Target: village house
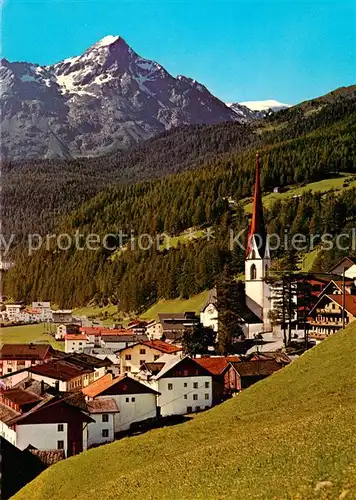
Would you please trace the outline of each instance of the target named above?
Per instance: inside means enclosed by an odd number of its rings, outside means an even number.
[[[102,360],[98,358],[81,353],[67,356],[64,355],[61,359],[54,360],[47,363],[30,368],[28,371],[30,377],[35,380],[42,381],[62,392],[78,391],[87,386],[104,375],[111,364],[110,360],[106,359]]]
[[[54,349],[48,344],[34,344],[3,344],[0,350],[0,376],[21,370],[46,361],[52,359],[55,354]]]
[[[100,345],[104,348],[108,348],[116,351],[124,348],[134,344],[141,341],[147,341],[148,339],[147,334],[138,335],[125,330],[121,333],[103,332],[101,339]]]
[[[231,362],[232,366],[234,367],[240,378],[238,390],[240,391],[249,387],[255,383],[269,376],[283,368],[287,363],[280,361],[274,358],[263,358],[263,355],[259,355],[257,359],[252,359],[247,361]]]
[[[114,398],[106,397],[100,397],[98,398],[87,401],[86,406],[88,410],[89,414],[93,421],[88,424],[88,433],[87,442],[88,448],[114,441],[115,435],[115,415],[120,412],[118,406]]]
[[[159,321],[161,325],[162,329],[162,333],[161,338],[170,342],[175,342],[179,343],[181,341],[184,331],[192,329],[195,325],[199,324],[199,317],[193,312],[186,312],[182,313],[159,313]]]
[[[217,292],[216,288],[209,291],[207,299],[204,304],[201,310],[200,315],[200,321],[204,327],[208,327],[213,328],[214,332],[218,332],[218,320],[217,297]]]
[[[53,310],[52,313],[53,322],[55,323],[62,324],[72,323],[73,321],[72,310]]]
[[[68,400],[46,392],[45,384],[41,382],[35,390],[33,384],[30,389],[16,388],[0,393],[0,427],[1,435],[15,446],[22,450],[30,446],[42,450],[63,450],[66,457],[79,453],[87,448],[87,424],[92,421],[88,414],[76,406],[71,404]]]
[[[157,403],[158,407],[158,411],[161,416],[178,415],[182,415],[188,413],[196,412],[210,408],[213,404],[212,389],[212,375],[209,371],[194,360],[188,357],[181,358],[178,356],[164,355],[155,362],[144,364],[138,376],[143,380],[159,394]]]
[[[147,362],[154,362],[164,354],[180,355],[182,349],[176,346],[160,340],[151,340],[149,341],[141,341],[117,351],[120,358],[120,373],[137,373],[140,371],[140,367]]]
[[[75,323],[70,323],[68,324],[61,324],[57,326],[55,335],[55,339],[58,340],[64,340],[65,335],[70,334],[77,334],[79,333],[80,325]]]
[[[221,357],[215,356],[213,357],[203,357],[194,359],[196,362],[207,370],[212,374],[212,404],[215,405],[219,404],[227,398],[230,397],[241,389],[240,376],[235,367],[231,363],[240,361],[239,356],[233,356]]]
[[[76,352],[78,353],[83,352],[85,347],[87,343],[87,336],[84,334],[67,334],[64,336],[65,346],[65,352],[67,353]]]
[[[146,324],[146,333],[150,339],[155,339],[160,340],[162,337],[163,333],[163,329],[162,325],[159,320],[158,322],[157,320],[152,320]]]
[[[53,320],[53,315],[50,302],[48,301],[35,301],[37,302],[32,302],[32,308],[37,310],[39,311],[40,319],[41,322],[52,322]]]
[[[354,258],[348,257],[344,257],[338,261],[329,271],[329,274],[334,274],[340,276],[342,276],[345,270],[345,276],[351,277],[355,277],[353,276],[348,276],[347,271],[351,268],[356,265],[356,259]]]
[[[23,309],[24,309],[24,307],[22,303],[7,303],[9,304],[5,304],[5,311],[7,319],[12,322],[18,321],[18,317]]]
[[[308,323],[310,328],[309,335],[312,338],[318,341],[322,340],[341,329],[355,320],[356,316],[356,296],[349,294],[342,295],[341,293],[336,293],[338,294],[322,295],[319,300],[309,313],[308,318]]]
[[[136,379],[128,375],[121,375],[117,378],[113,378],[112,374],[108,374],[82,390],[88,402],[108,397],[115,400],[119,411],[114,414],[114,431],[116,433],[128,430],[133,423],[143,421],[157,417],[157,391]]]

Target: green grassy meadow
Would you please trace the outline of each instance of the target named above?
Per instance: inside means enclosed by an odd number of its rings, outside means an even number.
[[[272,193],[268,194],[263,197],[263,203],[264,207],[269,208],[278,200],[282,201],[290,198],[294,196],[298,196],[310,191],[313,193],[325,193],[332,190],[336,191],[354,188],[356,187],[356,176],[347,174],[334,178],[329,178],[316,182],[307,184],[304,186],[300,186],[292,187],[287,191],[280,193]],[[252,202],[245,205],[245,211],[250,214],[252,210]],[[347,179],[350,185],[346,188],[342,186]]]
[[[181,313],[187,311],[191,311],[199,313],[208,296],[208,291],[205,291],[188,299],[177,299],[167,300],[163,299],[157,302],[140,316],[143,319],[157,319],[159,313]]]
[[[329,338],[305,354],[281,371],[247,389],[239,395],[183,424],[150,431],[140,436],[131,437],[88,451],[50,467],[22,490],[15,495],[14,500],[71,500],[112,500],[121,498],[127,500],[214,500],[299,499],[356,499],[356,323]]]
[[[13,344],[20,343],[30,344],[31,342],[36,343],[50,343],[55,349],[64,350],[64,342],[58,342],[49,334],[48,325],[47,327],[43,324],[31,324],[33,325],[16,326],[0,328],[0,344],[9,343]],[[52,324],[52,332],[55,333],[55,326]]]

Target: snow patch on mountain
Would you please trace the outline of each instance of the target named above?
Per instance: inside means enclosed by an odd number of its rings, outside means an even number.
[[[238,103],[248,108],[253,111],[267,111],[271,108],[274,112],[279,110],[288,108],[292,106],[292,105],[279,102],[279,101],[271,99],[267,99],[269,100],[259,101],[248,101]]]

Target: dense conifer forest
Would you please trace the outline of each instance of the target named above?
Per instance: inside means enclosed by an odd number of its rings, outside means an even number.
[[[5,178],[4,209],[11,224],[5,229],[17,233],[17,243],[29,232],[41,233],[98,234],[101,240],[110,233],[110,251],[100,244],[97,250],[77,250],[74,242],[68,250],[59,250],[53,239],[47,249],[43,248],[29,257],[20,243],[15,250],[16,266],[6,277],[6,293],[14,299],[31,300],[45,298],[65,307],[84,305],[91,301],[100,304],[112,302],[125,311],[140,311],[159,298],[187,297],[212,286],[226,264],[237,275],[243,270],[244,252],[237,244],[231,245],[230,230],[236,235],[248,227],[248,219],[243,207],[253,192],[255,152],[259,149],[262,160],[262,187],[265,193],[274,188],[317,181],[341,172],[356,173],[356,109],[355,88],[349,88],[276,114],[250,126],[228,123],[210,127],[186,127],[166,133],[128,152],[100,158],[81,159],[70,162],[27,162],[21,165],[5,165]],[[269,232],[284,236],[286,228],[291,234],[300,233],[304,235],[330,233],[331,241],[339,231],[351,231],[356,222],[356,190],[346,188],[342,193],[310,194],[277,202],[265,213]],[[192,237],[176,241],[172,248],[166,249],[162,238],[149,251],[138,250],[137,235],[146,233],[155,238],[160,232],[175,237],[190,229]],[[324,269],[343,252],[331,250],[323,253],[316,263],[317,269]],[[191,227],[199,231],[199,238],[194,239]],[[280,258],[284,248],[275,251],[274,256]]]

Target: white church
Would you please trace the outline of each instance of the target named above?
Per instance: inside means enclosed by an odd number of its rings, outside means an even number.
[[[264,221],[261,188],[260,177],[260,158],[258,154],[256,156],[256,174],[253,205],[252,218],[249,234],[245,262],[245,272],[246,318],[242,318],[243,322],[243,328],[246,338],[252,338],[257,334],[271,332],[271,327],[269,319],[269,312],[271,309],[271,288],[265,281],[271,262],[268,240]],[[201,311],[200,317],[201,321],[204,326],[211,326],[216,331],[218,331],[218,316],[216,290],[212,290],[209,294],[208,298]]]

